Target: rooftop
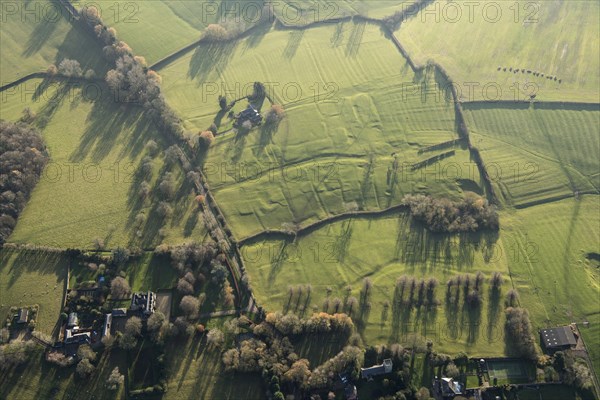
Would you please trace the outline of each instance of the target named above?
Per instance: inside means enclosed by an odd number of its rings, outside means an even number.
[[[576,346],[577,340],[570,326],[564,326],[562,327],[550,328],[541,330],[540,333],[543,345],[548,349]]]

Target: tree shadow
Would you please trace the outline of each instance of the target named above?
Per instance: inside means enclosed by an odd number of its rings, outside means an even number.
[[[262,41],[265,37],[270,31],[272,27],[272,24],[267,22],[268,23],[260,23],[257,27],[253,29],[252,33],[248,36],[244,42],[243,52],[253,49],[259,46]]]
[[[345,55],[348,57],[355,58],[358,54],[363,38],[366,26],[366,21],[361,21],[357,22],[354,22],[350,34],[346,47],[345,51]]]
[[[29,57],[41,50],[56,30],[58,26],[61,17],[58,17],[54,22],[53,18],[43,17],[40,22],[36,24],[28,39],[22,54],[25,57]]]
[[[220,75],[227,65],[236,49],[237,42],[220,42],[218,43],[204,43],[199,45],[190,59],[188,73],[188,77],[192,79],[198,78],[198,85],[209,81],[210,75],[213,71]]]
[[[289,33],[288,44],[287,42],[286,46],[283,51],[283,57],[291,61],[295,56],[299,48],[305,33],[305,29],[297,29],[299,30],[294,30]]]

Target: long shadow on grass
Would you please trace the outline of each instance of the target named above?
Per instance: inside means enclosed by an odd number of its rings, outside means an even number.
[[[299,48],[305,33],[305,29],[301,29],[297,30],[289,31],[289,37],[288,42],[286,46],[283,51],[283,57],[288,60],[292,60],[295,56]]]
[[[453,267],[459,269],[468,268],[474,265],[476,253],[481,252],[484,260],[488,263],[494,256],[495,245],[499,236],[497,232],[489,231],[450,234],[430,232],[422,223],[413,220],[407,221],[408,216],[400,217],[398,237],[396,241],[395,255],[398,259],[412,268],[413,273],[418,267],[422,274],[430,273],[439,267],[446,269]]]
[[[220,76],[233,55],[237,44],[236,42],[227,42],[225,43],[209,43],[199,45],[194,52],[190,60],[188,72],[188,77],[192,79],[197,79],[199,85],[215,78],[210,73],[215,72]]]
[[[27,40],[26,46],[22,53],[23,57],[29,57],[33,55],[43,48],[47,41],[51,37],[58,26],[59,21],[53,21],[52,18],[42,18],[42,21],[36,24],[33,31]]]

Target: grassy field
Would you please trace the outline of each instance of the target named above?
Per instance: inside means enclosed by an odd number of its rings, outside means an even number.
[[[162,0],[156,1],[138,0],[133,2],[121,3],[100,3],[103,19],[107,26],[116,28],[119,39],[125,41],[134,51],[136,55],[144,56],[150,64],[200,39],[205,27],[213,23],[221,23],[226,26],[233,26],[244,29],[248,28],[257,22],[262,13],[263,0],[253,1],[218,0],[209,2],[188,0]],[[81,0],[80,5],[89,4]]]
[[[169,262],[163,258],[155,256],[152,253],[146,252],[139,257],[131,258],[123,268],[126,273],[132,291],[144,291],[151,290],[156,291],[160,289],[170,289],[176,286],[177,274],[171,266]],[[97,280],[100,274],[96,271],[92,271],[82,264],[74,263],[72,264],[69,288],[74,288],[79,283],[87,281]]]
[[[127,374],[127,363],[125,354],[118,352],[111,353],[107,352],[99,356],[95,373],[87,381],[75,377],[75,367],[65,368],[59,368],[44,361],[44,356],[40,347],[37,355],[26,365],[16,369],[11,369],[0,375],[0,400],[21,400],[58,398],[68,400],[80,399],[87,400],[93,400],[100,399],[104,400],[119,399],[125,399],[125,394],[123,388],[114,392],[107,390],[105,384],[113,368],[118,367],[122,374]]]
[[[189,399],[194,398],[216,398],[226,400],[246,399],[251,400],[263,399],[265,395],[261,383],[261,377],[257,374],[231,373],[224,373],[221,361],[220,350],[207,346],[206,339],[206,333],[202,337],[194,336],[183,342],[170,342],[167,346],[167,367],[170,372],[168,384],[170,388],[163,398],[169,400]],[[205,325],[208,329],[215,327],[220,327],[228,320],[224,318],[208,320]]]
[[[353,310],[360,332],[368,344],[395,342],[410,344],[416,333],[433,340],[440,352],[455,353],[461,351],[489,356],[502,355],[502,306],[488,300],[487,288],[483,294],[484,303],[478,313],[463,307],[461,298],[457,308],[444,305],[445,281],[457,275],[482,271],[488,278],[494,270],[508,274],[507,260],[502,256],[504,244],[491,237],[471,236],[462,237],[430,234],[410,221],[405,214],[370,219],[358,218],[332,224],[299,239],[297,243],[284,243],[280,241],[266,241],[243,247],[242,252],[258,302],[270,310],[289,311],[309,315],[315,310],[321,310],[326,299],[340,298],[344,303],[349,295],[361,300],[363,279],[368,277],[374,285],[368,302],[360,300],[361,305]],[[394,283],[402,274],[423,278],[436,277],[440,283],[436,297],[442,301],[442,305],[432,310],[422,308],[394,310]],[[312,294],[307,300],[306,289],[301,300],[296,293],[290,300],[288,286],[312,285]],[[371,304],[370,312],[362,310],[367,302]],[[346,293],[346,286],[352,286],[351,294]],[[385,302],[392,304],[386,312]]]
[[[514,238],[513,244],[506,246],[510,257],[510,271],[513,284],[519,291],[522,305],[529,310],[534,328],[538,329],[576,322],[580,324],[587,319],[591,324],[591,328],[581,327],[587,344],[590,349],[598,348],[598,297],[600,289],[600,281],[597,264],[587,258],[590,253],[600,253],[600,233],[598,229],[600,222],[600,206],[596,196],[589,195],[580,200],[568,199],[504,214],[502,236],[506,235]],[[596,371],[600,362],[597,351],[591,351]]]
[[[424,278],[435,277],[441,282],[438,298],[443,299],[443,282],[460,273],[474,273],[481,270],[488,278],[492,271],[501,271],[508,280],[504,288],[516,287],[521,295],[521,304],[529,310],[535,330],[545,327],[593,319],[597,311],[598,281],[597,269],[585,258],[588,253],[598,253],[598,226],[599,207],[595,196],[584,196],[580,201],[565,200],[501,214],[502,228],[498,238],[464,238],[433,235],[414,225],[403,215],[372,219],[354,219],[332,224],[299,239],[297,243],[286,243],[279,241],[265,241],[246,246],[242,251],[258,301],[268,309],[303,313],[322,306],[327,297],[345,299],[345,286],[352,285],[352,295],[359,298],[363,278],[368,277],[373,281],[372,308],[365,323],[358,317],[359,325],[366,325],[361,333],[369,344],[396,340],[412,328],[431,336],[441,351],[452,353],[466,351],[471,354],[501,356],[504,351],[502,337],[502,306],[491,308],[485,290],[482,311],[477,317],[466,313],[452,314],[442,305],[433,313],[412,310],[396,321],[392,314],[386,318],[383,303],[393,299],[395,279],[404,274]],[[310,299],[288,298],[288,286],[312,284],[313,289]],[[449,328],[460,321],[458,332],[463,335],[451,337]],[[468,333],[476,321],[480,325],[475,332]],[[590,334],[589,342],[596,343],[597,335]]]
[[[45,71],[50,64],[57,64],[65,58],[78,60],[84,70],[90,68],[94,70],[98,76],[103,76],[106,72],[106,66],[102,58],[101,47],[94,39],[91,33],[87,31],[80,25],[70,22],[65,11],[57,4],[49,0],[32,0],[34,1],[2,2],[2,22],[0,32],[2,36],[2,44],[0,48],[0,80],[1,84],[9,83],[29,73]]]
[[[91,248],[93,239],[100,237],[108,248],[136,245],[143,248],[151,247],[163,240],[168,243],[178,243],[184,240],[203,240],[206,233],[201,218],[194,203],[194,190],[177,163],[170,167],[165,164],[163,152],[170,144],[157,130],[150,119],[137,107],[117,104],[104,86],[86,86],[51,83],[35,80],[24,83],[4,96],[0,119],[17,120],[23,108],[29,107],[37,113],[35,124],[41,128],[51,159],[20,218],[10,241],[18,243],[31,243],[66,248]],[[171,205],[174,213],[164,223],[156,212],[161,199],[157,186],[168,172],[172,173],[175,192]],[[140,200],[138,193],[142,179],[140,173],[141,160],[146,156],[153,157],[153,169],[150,194],[144,202]],[[154,156],[145,146],[152,139],[159,145]],[[136,225],[135,217],[142,212],[147,220],[140,226]]]
[[[479,105],[465,105],[465,118],[472,134],[472,143],[479,148],[498,193],[506,205],[519,205],[525,203],[542,201],[556,196],[571,195],[575,192],[598,191],[600,184],[599,164],[595,153],[600,146],[600,140],[597,134],[597,128],[600,121],[600,107],[586,107],[576,106],[566,109],[545,106],[540,104],[530,108],[513,105],[504,107]]]
[[[160,71],[166,97],[180,113],[189,131],[205,130],[214,120],[219,126],[219,134],[204,163],[205,172],[218,202],[237,236],[243,237],[267,228],[279,228],[284,223],[304,224],[354,208],[382,209],[398,203],[404,194],[416,191],[458,198],[467,182],[470,190],[481,191],[478,173],[463,165],[470,162],[468,152],[458,146],[451,148],[455,153],[445,160],[422,169],[411,170],[413,164],[444,152],[436,151],[420,154],[422,148],[456,139],[453,108],[432,86],[434,76],[414,75],[401,55],[375,25],[360,23],[342,23],[301,31],[275,30],[257,33],[237,43],[203,45]],[[231,123],[219,113],[218,94],[227,94],[229,101],[249,94],[255,81],[264,82],[274,102],[284,104],[287,116],[276,131],[258,127],[245,136],[229,131]],[[395,159],[398,165],[396,181],[388,180],[388,170],[393,169]]]
[[[404,22],[396,35],[417,63],[424,64],[431,58],[442,65],[461,89],[464,100],[481,99],[493,99],[497,96],[495,88],[501,88],[500,98],[508,100],[529,98],[529,94],[536,94],[538,99],[548,100],[600,102],[600,82],[597,72],[599,65],[600,12],[598,3],[585,1],[547,1],[536,3],[521,1],[517,2],[490,2],[486,4],[479,4],[470,11],[467,2],[433,2],[417,16]],[[512,73],[509,68],[536,71],[547,77],[524,73]],[[474,96],[469,96],[468,81],[477,84]],[[483,88],[487,83],[493,85],[486,96]],[[557,81],[547,79],[548,75],[557,77]],[[498,66],[507,69],[498,71]]]
[[[11,307],[28,306],[36,304],[40,307],[37,319],[36,329],[48,335],[52,333],[61,312],[67,269],[68,259],[64,256],[51,253],[22,251],[3,249],[0,253],[0,315],[3,321],[8,315]]]
[[[288,26],[302,26],[316,22],[356,15],[367,16],[373,18],[380,18],[388,16],[409,6],[414,1],[406,0],[391,1],[387,0],[344,0],[332,2],[303,0],[298,1],[284,0],[286,1],[274,3],[273,9],[279,21]]]

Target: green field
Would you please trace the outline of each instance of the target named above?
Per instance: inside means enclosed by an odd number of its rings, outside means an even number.
[[[40,306],[36,323],[36,329],[48,335],[52,334],[61,311],[67,274],[68,259],[63,255],[38,251],[20,251],[5,249],[0,251],[0,315],[3,321],[10,313],[10,307],[30,306],[36,304]]]
[[[600,11],[598,2],[580,1],[561,1],[527,2],[495,2],[479,3],[469,10],[468,2],[461,1],[449,3],[437,1],[430,5],[418,15],[402,24],[396,35],[416,63],[423,64],[432,59],[444,67],[461,90],[463,100],[494,100],[497,96],[496,88],[500,88],[500,98],[505,100],[528,99],[530,94],[536,94],[538,99],[546,100],[600,102],[600,80],[597,73],[599,66]],[[531,74],[510,72],[509,68],[529,70],[560,78],[563,83]],[[469,82],[476,84],[473,97],[469,95]],[[484,86],[491,85],[488,93],[484,94]],[[498,71],[498,67],[507,67],[506,71]]]
[[[107,25],[116,29],[119,39],[125,41],[133,50],[136,54],[144,56],[149,64],[153,63],[182,48],[200,39],[204,30],[209,24],[220,23],[228,27],[234,26],[245,30],[257,23],[260,16],[263,0],[251,1],[218,0],[214,1],[170,0],[140,0],[126,3],[100,3],[103,20]],[[79,1],[81,5],[89,4],[84,1]]]
[[[264,392],[259,374],[225,373],[221,362],[221,352],[217,349],[208,347],[206,341],[206,335],[198,336],[193,336],[183,342],[170,342],[166,349],[167,359],[167,367],[170,372],[168,384],[169,388],[168,392],[164,395],[164,399],[175,400],[197,398],[216,398],[226,400],[236,400],[240,399],[257,400],[264,398]],[[214,319],[204,323],[207,328],[215,327],[220,328],[227,319]]]
[[[4,320],[10,313],[10,307],[30,306],[36,304],[40,306],[36,323],[36,329],[48,335],[52,334],[61,309],[67,276],[68,259],[62,255],[44,252],[32,251],[20,251],[5,249],[0,251],[0,314]]]
[[[97,76],[103,76],[106,72],[106,66],[102,57],[102,48],[94,39],[91,33],[84,29],[82,25],[70,22],[66,12],[58,4],[48,0],[35,0],[31,1],[3,2],[2,9],[2,22],[0,31],[2,35],[2,44],[0,48],[0,69],[1,73],[0,82],[4,85],[30,73],[46,71],[50,64],[58,64],[65,58],[78,60],[84,70],[90,68],[95,70]]]
[[[105,389],[106,380],[113,369],[118,366],[122,374],[127,374],[127,361],[125,354],[114,352],[106,352],[98,356],[95,373],[87,380],[78,379],[75,375],[75,367],[59,368],[44,361],[44,355],[40,346],[39,352],[32,360],[24,366],[4,372],[0,375],[0,399],[22,400],[58,398],[63,399],[75,399],[91,400],[98,399],[105,400],[125,398],[123,389],[113,392]]]
[[[478,313],[462,307],[462,299],[457,310],[444,304],[445,282],[456,275],[481,271],[488,277],[496,270],[508,275],[507,260],[502,256],[504,244],[491,237],[434,235],[413,224],[405,214],[369,219],[359,218],[331,224],[299,239],[296,244],[277,241],[267,241],[245,246],[242,252],[258,302],[269,310],[292,311],[301,314],[313,312],[313,307],[321,311],[325,299],[347,299],[346,286],[352,286],[351,296],[361,299],[363,279],[368,277],[373,283],[371,310],[362,317],[358,307],[354,312],[360,332],[368,344],[396,342],[410,343],[414,333],[431,338],[440,352],[455,353],[461,351],[488,356],[502,355],[503,351],[502,314],[501,306],[488,300],[487,288],[483,296],[484,302]],[[394,284],[402,274],[422,278],[436,277],[440,284],[437,290],[437,298],[443,304],[432,310],[422,308],[384,311],[384,302],[394,303]],[[289,298],[288,285],[312,285],[311,299]],[[326,294],[328,286],[332,293]]]
[[[509,214],[505,214],[501,236],[505,235],[514,238],[514,242],[507,246],[510,256],[510,270],[513,284],[519,291],[522,305],[528,309],[535,329],[567,324],[573,322],[581,323],[589,319],[593,327],[597,323],[598,299],[600,288],[600,279],[597,266],[586,257],[590,253],[600,253],[600,233],[598,229],[600,222],[600,205],[596,196],[589,195],[579,200],[569,199],[527,208]],[[597,327],[590,332],[581,326],[588,348],[594,349],[598,340]],[[600,362],[597,351],[592,351],[596,370]]]
[[[469,153],[458,146],[452,148],[454,156],[414,172],[410,167],[417,162],[442,153],[442,151],[419,154],[420,149],[457,138],[452,105],[436,96],[432,75],[413,75],[405,60],[376,25],[361,23],[341,23],[302,31],[272,30],[264,36],[251,36],[234,44],[204,45],[161,70],[166,98],[180,113],[188,130],[195,131],[205,129],[215,120],[220,127],[216,142],[204,163],[204,170],[216,198],[235,234],[241,238],[268,228],[277,229],[284,223],[306,224],[357,207],[363,209],[383,209],[398,203],[402,196],[415,191],[460,197],[465,182],[472,181],[468,190],[482,191],[478,172],[462,165],[469,162]],[[284,104],[287,116],[274,133],[262,127],[241,136],[229,130],[231,123],[218,116],[218,94],[227,94],[230,100],[248,95],[254,81],[264,82],[274,102]],[[399,166],[395,185],[386,179],[392,165],[395,157]],[[450,168],[448,180],[441,171]],[[460,166],[458,171],[450,165]]]
[[[317,22],[357,15],[362,16],[379,19],[391,15],[408,7],[414,1],[406,0],[391,1],[387,0],[340,0],[333,2],[321,0],[316,1],[306,0],[292,1],[294,0],[286,0],[280,3],[275,1],[273,9],[279,21],[288,26],[302,26]]]
[[[560,196],[572,196],[574,192],[598,192],[600,185],[600,177],[596,152],[600,145],[600,140],[597,131],[600,120],[600,106],[595,107],[575,106],[565,109],[559,106],[548,106],[537,104],[530,108],[513,105],[502,107],[491,105],[474,104],[465,106],[465,117],[471,132],[471,142],[479,148],[501,200],[508,205],[521,205],[525,203],[538,202]]]
[[[136,107],[119,105],[105,87],[99,85],[61,84],[37,80],[33,80],[18,86],[15,90],[5,94],[0,118],[15,121],[26,106],[37,112],[36,123],[41,128],[51,159],[20,218],[19,223],[9,241],[17,243],[30,243],[64,248],[68,247],[90,249],[95,238],[102,238],[107,248],[135,245],[144,248],[156,245],[162,240],[168,243],[178,243],[184,240],[203,240],[206,233],[194,202],[194,188],[185,178],[178,162],[171,167],[165,166],[163,152],[170,144],[157,130],[149,117]],[[173,214],[164,225],[156,213],[160,197],[157,186],[168,171],[172,173],[176,191],[172,202]],[[158,144],[158,153],[153,156],[153,176],[150,182],[151,194],[144,202],[140,201],[138,193],[141,182],[139,171],[141,160],[150,153],[144,146],[152,139]],[[146,221],[139,229],[135,224],[135,216],[141,212],[146,215]]]

